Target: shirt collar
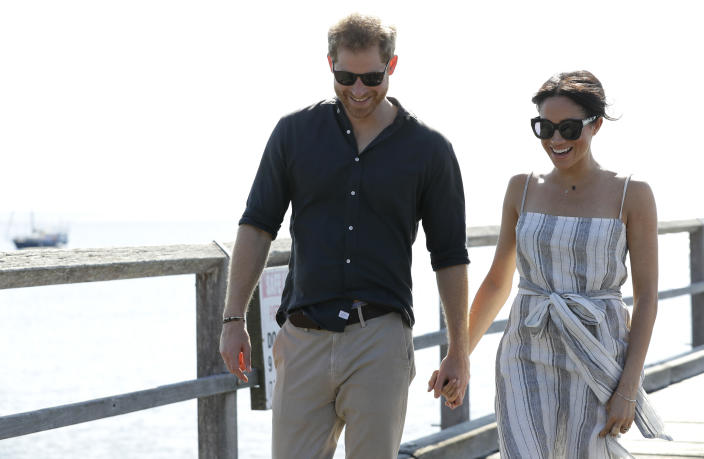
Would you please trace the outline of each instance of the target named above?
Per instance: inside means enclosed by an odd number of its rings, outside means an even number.
[[[416,120],[416,116],[412,113],[406,110],[395,97],[386,96],[387,98],[393,105],[397,107],[397,113],[393,123],[397,122],[401,119],[407,120],[412,118]],[[335,97],[335,98],[327,100],[325,103],[333,105],[335,110],[336,114],[341,116],[346,121],[348,121],[343,105],[339,98]]]

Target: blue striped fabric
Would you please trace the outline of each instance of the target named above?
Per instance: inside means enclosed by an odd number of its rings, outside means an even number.
[[[621,298],[620,288],[628,276],[625,262],[627,250],[625,225],[618,218],[592,218],[557,216],[533,212],[521,212],[516,228],[517,264],[521,281],[497,355],[496,366],[496,409],[502,458],[632,458],[614,437],[599,438],[598,434],[606,422],[605,404],[617,386],[625,360],[628,342],[629,314]],[[638,392],[635,423],[646,438],[670,439],[663,431],[663,425],[642,389]]]

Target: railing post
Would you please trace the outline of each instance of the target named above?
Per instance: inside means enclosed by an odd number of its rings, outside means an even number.
[[[441,418],[441,429],[445,429],[452,426],[469,420],[470,397],[468,385],[463,404],[453,410],[445,406],[443,397],[440,398]],[[440,300],[439,304],[440,326],[440,330],[446,330],[446,324],[443,312],[442,302]],[[446,344],[440,344],[440,362],[447,355],[448,347]]]
[[[692,284],[699,282],[704,281],[704,220],[701,225],[697,230],[690,233],[690,275]],[[704,293],[691,294],[691,315],[692,337],[692,348],[704,344]]]
[[[254,292],[248,308],[247,319],[247,328],[252,346],[251,357],[251,367],[260,371],[260,375],[264,374],[265,365],[261,343],[262,343],[261,310],[259,289],[261,285],[257,285]],[[266,410],[266,389],[261,378],[259,385],[250,388],[251,410]]]
[[[224,259],[220,267],[211,271],[196,274],[196,284],[197,306],[196,314],[197,338],[197,378],[222,373],[227,371],[219,353],[219,338],[222,325],[221,320],[227,282],[228,260]],[[198,446],[200,459],[236,459],[238,455],[237,422],[237,391],[198,399]]]

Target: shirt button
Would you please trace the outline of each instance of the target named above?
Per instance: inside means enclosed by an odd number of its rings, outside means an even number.
[[[350,130],[346,130],[346,132],[348,135],[352,133],[351,132]]]
[[[357,195],[356,194],[356,192],[355,191],[351,191],[350,195],[351,194],[353,196]]]
[[[354,228],[353,226],[349,226],[348,228],[351,232]]]
[[[351,261],[350,259],[346,259],[346,263],[348,264],[352,262]]]
[[[359,157],[355,157],[355,162],[359,162],[360,160],[360,158]]]

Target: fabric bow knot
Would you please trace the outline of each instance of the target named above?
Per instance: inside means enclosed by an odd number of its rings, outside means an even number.
[[[549,292],[522,277],[519,286],[519,295],[537,296],[539,300],[526,317],[523,323],[533,335],[544,336],[549,318],[556,327],[556,336],[563,342],[566,354],[574,364],[575,368],[600,402],[606,404],[618,384],[622,371],[621,364],[615,360],[614,356],[586,326],[593,326],[597,329],[605,327],[601,325],[606,319],[605,302],[596,300],[607,300],[622,299],[619,291],[604,291],[588,292],[584,294]],[[664,425],[653,409],[645,395],[645,391],[640,387],[637,395],[635,423],[645,438],[672,439],[664,433]],[[606,441],[611,443],[610,450],[612,456],[631,458],[630,454],[612,438]]]
[[[597,306],[592,300],[599,299],[621,298],[613,293],[603,293],[587,297],[582,295],[573,293],[539,292],[530,289],[531,294],[540,294],[543,298],[529,314],[526,318],[524,324],[530,329],[532,334],[540,336],[544,334],[549,317],[564,324],[572,322],[577,318],[585,325],[598,326],[605,318],[605,313],[602,307]]]

